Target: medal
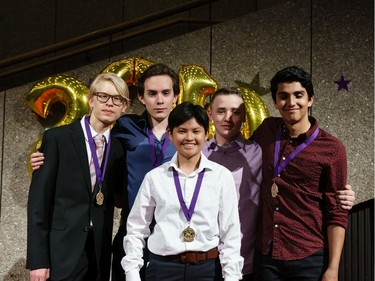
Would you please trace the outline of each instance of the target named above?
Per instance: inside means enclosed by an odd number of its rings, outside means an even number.
[[[277,195],[278,193],[278,187],[275,182],[272,184],[271,190],[271,194],[274,199]]]
[[[194,212],[195,207],[200,189],[201,187],[205,169],[202,170],[198,175],[198,177],[189,209],[187,207],[183,198],[182,191],[179,179],[178,172],[174,169],[173,168],[173,173],[175,185],[179,201],[180,201],[180,205],[183,212],[188,223],[189,223]],[[195,231],[188,225],[182,232],[182,237],[184,242],[192,242],[194,239],[196,235]]]
[[[186,242],[192,242],[194,240],[195,236],[196,235],[194,230],[189,226],[188,227],[184,229],[182,233],[183,239]]]
[[[103,205],[104,201],[104,195],[101,191],[103,181],[107,166],[108,163],[109,153],[111,145],[111,138],[108,139],[107,146],[105,153],[105,158],[102,160],[104,161],[103,170],[101,170],[99,163],[98,157],[97,157],[95,145],[92,137],[91,132],[89,125],[89,120],[88,122],[89,117],[85,117],[85,127],[89,144],[92,157],[95,167],[95,171],[97,182],[99,186],[99,190],[97,194],[96,195],[96,204],[99,206]]]
[[[104,199],[104,195],[101,191],[100,189],[96,195],[96,201],[97,205],[101,206],[102,204],[103,206]]]

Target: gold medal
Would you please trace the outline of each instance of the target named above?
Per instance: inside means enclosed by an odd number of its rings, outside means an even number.
[[[194,230],[188,226],[188,227],[184,229],[182,235],[183,233],[183,240],[186,242],[192,242],[194,240],[195,236],[196,235]]]
[[[271,194],[274,199],[278,194],[278,187],[275,182],[274,182],[271,188]]]
[[[96,201],[97,205],[101,206],[102,204],[103,206],[104,199],[104,195],[101,191],[100,189],[96,195]]]

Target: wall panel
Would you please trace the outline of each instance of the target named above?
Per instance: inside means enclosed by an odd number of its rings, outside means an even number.
[[[312,71],[316,95],[313,111],[323,129],[331,133],[343,141],[346,147],[348,156],[348,181],[357,190],[357,202],[363,202],[370,198],[373,191],[374,181],[374,137],[373,133],[374,115],[374,59],[373,55],[374,45],[374,2],[367,0],[356,1],[342,0],[325,1],[321,0],[313,0],[312,23]],[[348,91],[344,89],[338,91],[338,85],[334,82],[340,79],[342,74],[346,80],[352,81],[348,84]]]

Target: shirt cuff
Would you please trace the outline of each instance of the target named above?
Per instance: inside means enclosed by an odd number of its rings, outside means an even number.
[[[126,274],[126,281],[141,281],[140,275],[138,270],[133,269],[133,270],[128,271]]]
[[[239,281],[239,279],[234,277],[226,277],[225,276],[224,281]]]

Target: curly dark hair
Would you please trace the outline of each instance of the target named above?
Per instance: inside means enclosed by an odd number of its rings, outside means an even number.
[[[278,84],[283,83],[300,82],[300,83],[306,90],[308,95],[309,101],[313,95],[314,97],[314,92],[313,85],[310,74],[303,70],[303,69],[296,66],[289,66],[277,72],[271,80],[270,82],[271,86],[271,92],[274,102],[276,102],[276,95]]]

